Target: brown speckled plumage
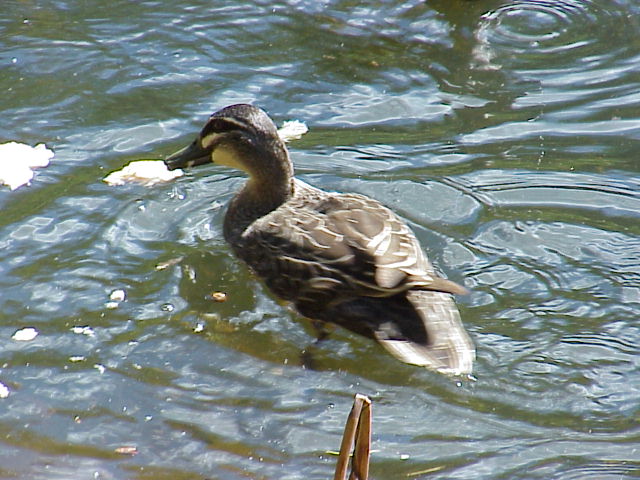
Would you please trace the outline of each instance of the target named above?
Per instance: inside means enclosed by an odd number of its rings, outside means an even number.
[[[170,168],[201,164],[211,161],[241,169],[249,174],[250,179],[230,203],[225,219],[224,235],[234,251],[266,284],[280,298],[292,302],[301,314],[315,320],[333,323],[376,340],[391,353],[404,362],[428,367],[445,373],[464,374],[471,372],[475,353],[473,345],[463,327],[451,293],[465,293],[463,287],[437,276],[414,235],[404,222],[388,208],[367,196],[323,191],[294,178],[287,150],[270,118],[261,109],[248,105],[233,105],[213,114],[197,139],[190,147],[170,157],[166,162]]]

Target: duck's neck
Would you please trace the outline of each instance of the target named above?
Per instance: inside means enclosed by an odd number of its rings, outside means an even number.
[[[287,157],[287,162],[271,162],[269,167],[258,171],[251,171],[249,179],[231,201],[225,216],[224,233],[226,240],[233,245],[237,243],[241,235],[250,224],[274,210],[291,198],[294,192],[293,168]]]

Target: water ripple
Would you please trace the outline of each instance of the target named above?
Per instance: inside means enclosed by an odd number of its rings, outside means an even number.
[[[451,179],[454,184],[458,184],[472,196],[488,207],[522,207],[526,206],[570,208],[601,211],[607,215],[637,217],[640,211],[640,178],[627,175],[620,175],[613,172],[607,175],[590,173],[502,170],[491,170],[487,169]]]
[[[536,0],[510,2],[485,14],[478,23],[475,33],[477,44],[474,48],[474,65],[476,69],[503,72],[507,89],[516,94],[510,100],[512,109],[527,111],[527,118],[494,124],[460,136],[460,142],[469,145],[491,143],[493,139],[537,142],[541,157],[545,155],[545,147],[554,139],[568,136],[579,137],[573,141],[589,145],[600,136],[603,145],[640,138],[640,125],[637,114],[638,99],[635,73],[640,67],[640,58],[630,42],[623,39],[633,38],[640,27],[630,5],[619,2],[608,3],[606,7],[593,0],[569,0],[555,1]],[[608,142],[605,137],[615,137]]]
[[[595,2],[588,0],[563,0],[559,1],[537,0],[520,0],[511,2],[483,15],[475,34],[478,43],[474,51],[475,59],[480,68],[491,69],[499,69],[503,67],[499,62],[509,62],[510,66],[522,67],[533,62],[541,55],[552,55],[553,63],[566,63],[566,56],[573,58],[580,57],[592,60],[602,47],[597,37],[593,36],[593,30],[615,21],[618,28],[630,27],[631,23],[613,9],[599,7]],[[578,56],[574,50],[580,50]]]

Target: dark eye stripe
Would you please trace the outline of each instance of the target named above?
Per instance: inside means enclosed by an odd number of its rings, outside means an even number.
[[[216,133],[222,133],[240,129],[243,129],[242,125],[235,121],[230,119],[217,117],[214,117],[209,120],[205,126],[202,131],[202,137],[205,137],[211,134]]]

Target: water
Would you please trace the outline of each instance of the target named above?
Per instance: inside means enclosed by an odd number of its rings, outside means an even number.
[[[356,391],[374,399],[372,478],[487,479],[619,479],[640,477],[639,397],[640,391],[640,159],[638,5],[628,0],[367,2],[192,2],[170,5],[157,2],[9,2],[0,23],[0,141],[45,142],[57,153],[50,166],[37,172],[32,185],[15,191],[0,187],[0,380],[10,391],[0,402],[0,478],[98,479],[324,479],[331,478],[344,422]],[[237,172],[211,166],[159,187],[108,187],[100,179],[133,159],[163,157],[188,143],[212,111],[236,101],[253,102],[268,110],[277,122],[295,118],[308,122],[310,133],[290,146],[299,176],[321,188],[368,193],[396,210],[411,224],[433,260],[446,275],[473,290],[458,305],[479,352],[474,381],[455,381],[396,361],[371,342],[340,330],[313,352],[313,368],[304,367],[300,354],[313,340],[313,330],[272,298],[231,254],[220,235],[224,205],[243,180]],[[40,334],[28,343],[10,340],[16,329],[34,326]],[[110,305],[110,294],[122,288],[127,299]],[[209,294],[224,291],[229,300],[217,304]],[[120,447],[136,447],[136,456],[116,452]]]

